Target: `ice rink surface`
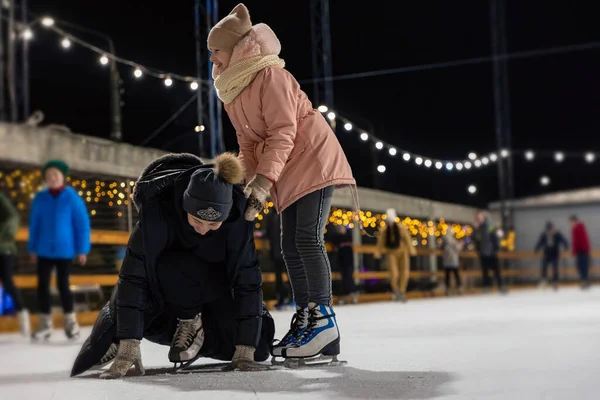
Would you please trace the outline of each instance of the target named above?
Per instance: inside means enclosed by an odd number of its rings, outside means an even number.
[[[577,289],[562,289],[557,293],[550,291],[515,291],[506,296],[492,295],[410,301],[406,304],[384,303],[337,307],[336,311],[342,335],[342,358],[348,361],[348,366],[297,371],[280,369],[261,373],[221,372],[215,368],[201,368],[211,360],[196,362],[194,372],[165,375],[171,366],[167,359],[168,348],[143,342],[141,355],[148,375],[115,381],[99,381],[97,372],[76,378],[68,378],[72,362],[89,329],[84,330],[81,339],[75,343],[67,342],[62,331],[57,331],[48,343],[32,344],[17,335],[0,335],[0,399],[71,400],[120,399],[126,400],[211,399],[505,399],[515,400],[600,399],[600,288],[584,292]],[[276,312],[277,338],[284,334],[289,325],[289,313]]]

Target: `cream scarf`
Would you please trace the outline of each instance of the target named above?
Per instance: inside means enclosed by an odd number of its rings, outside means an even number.
[[[241,61],[230,66],[214,80],[214,85],[217,91],[218,96],[224,104],[231,103],[252,81],[258,73],[266,67],[277,66],[283,68],[285,64],[284,60],[275,55],[266,55],[268,56],[259,55]]]

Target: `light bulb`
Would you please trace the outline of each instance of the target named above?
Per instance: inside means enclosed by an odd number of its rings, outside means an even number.
[[[66,49],[70,48],[71,44],[71,41],[67,38],[63,38],[61,42],[61,46]]]
[[[379,150],[383,149],[384,146],[382,142],[378,141],[377,143],[376,141],[375,147]]]
[[[383,165],[379,165],[377,168],[378,172],[380,173],[384,173],[386,171],[386,167]]]
[[[388,149],[390,155],[393,156],[395,156],[397,154],[397,150],[395,148],[391,147],[390,149],[389,147],[389,151]]]
[[[483,157],[481,160],[481,161],[483,165],[487,165],[489,163],[489,159],[487,157]]]
[[[33,37],[33,32],[31,29],[27,28],[22,32],[22,36],[24,40],[31,40]]]
[[[477,189],[475,185],[472,185],[468,186],[468,192],[471,194],[475,194],[477,190]]]
[[[438,170],[442,168],[443,167],[443,163],[439,161],[438,160],[435,164],[435,166]]]
[[[458,164],[457,162],[455,166],[458,171],[459,169],[459,171],[463,169],[463,164],[459,162]]]
[[[327,118],[331,121],[335,120],[336,116],[337,115],[333,112],[329,112],[327,115]]]
[[[320,105],[318,108],[318,111],[322,113],[324,113],[328,111],[328,107],[324,105]]]
[[[451,171],[453,168],[454,167],[452,163],[448,162],[447,164],[446,162],[446,169],[449,171]]]
[[[509,156],[509,151],[506,149],[502,149],[500,153],[501,157],[505,158]]]
[[[464,161],[464,168],[466,169],[470,169],[472,167],[472,163],[470,161],[466,161],[465,163]]]
[[[195,128],[195,132],[201,132],[205,130],[205,126],[203,125],[197,125]]]
[[[421,157],[417,157],[415,160],[415,163],[418,165],[422,165],[423,163],[423,159]]]
[[[107,65],[109,61],[108,57],[106,55],[102,55],[99,60],[102,65]]]
[[[366,132],[362,132],[360,136],[361,140],[366,141],[367,141],[369,137],[367,133]]]
[[[198,83],[199,82],[193,81],[195,82],[191,82],[190,87],[191,90],[197,90],[199,86]]]
[[[497,156],[495,153],[491,153],[489,157],[492,162],[496,162],[498,157]]]
[[[352,124],[348,122],[349,123],[345,123],[344,125],[344,129],[348,131],[352,130],[353,126]]]
[[[542,176],[540,179],[540,184],[543,186],[548,186],[550,183],[550,178],[547,176]]]
[[[476,167],[478,168],[481,167],[482,163],[481,160],[478,160],[478,159],[474,161],[475,168]]]
[[[172,79],[169,77],[164,80],[164,82],[165,86],[170,87],[173,83]]]
[[[591,152],[589,152],[585,154],[585,158],[586,162],[591,163],[595,161],[595,154]]]
[[[424,162],[424,166],[427,168],[431,167],[432,165],[432,161],[428,159],[427,158]]]
[[[142,77],[143,73],[142,72],[139,68],[137,68],[135,69],[133,74],[135,78],[139,78]]]
[[[52,18],[48,17],[44,17],[41,22],[43,26],[48,27],[49,27],[53,26],[55,22]]]
[[[412,156],[408,153],[404,153],[403,156],[404,161],[409,161],[411,157]]]
[[[533,160],[535,156],[533,151],[529,150],[525,152],[525,156],[526,160],[531,161]]]
[[[477,157],[476,153],[472,152],[470,154],[469,152],[468,158],[471,160],[475,160]]]
[[[562,162],[564,159],[564,153],[560,152],[556,152],[554,157],[557,162]]]

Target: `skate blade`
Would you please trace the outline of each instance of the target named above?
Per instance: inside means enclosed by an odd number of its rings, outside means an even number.
[[[193,358],[189,360],[181,362],[174,362],[174,368],[173,372],[185,371],[190,366],[201,357],[200,353]]]
[[[292,369],[298,369],[320,367],[336,367],[346,365],[348,361],[339,360],[337,356],[330,356],[320,355],[320,356],[309,358],[289,358],[284,361],[284,367]]]

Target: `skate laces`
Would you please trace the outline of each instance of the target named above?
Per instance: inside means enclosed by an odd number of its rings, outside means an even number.
[[[180,319],[178,323],[177,329],[175,333],[174,340],[174,346],[181,348],[186,348],[190,346],[194,340],[197,335],[198,330],[194,327],[194,323],[195,319],[187,320],[182,320]]]
[[[293,316],[290,325],[290,329],[286,335],[282,339],[277,345],[284,345],[295,342],[297,338],[305,328],[301,327],[305,325],[308,319],[308,314],[305,309],[303,309],[296,312]]]
[[[319,320],[327,319],[335,317],[335,313],[325,314],[320,313],[318,305],[309,311],[309,321],[308,325],[298,338],[295,344],[300,345],[311,339],[314,334],[315,330],[319,327]]]

